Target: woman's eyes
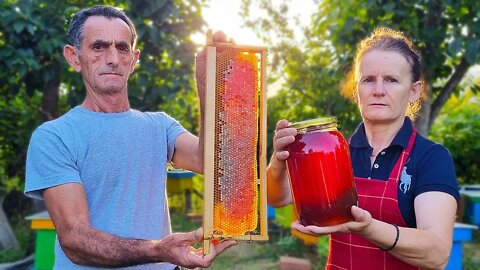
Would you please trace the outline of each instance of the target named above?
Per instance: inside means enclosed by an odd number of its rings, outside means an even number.
[[[375,81],[376,80],[372,77],[367,77],[363,79],[362,82],[366,83]]]
[[[373,77],[367,77],[363,79],[362,82],[365,83],[375,82],[377,80]],[[393,83],[398,82],[398,80],[392,77],[385,77],[383,80],[387,82],[389,82]]]
[[[397,82],[399,81],[392,77],[387,77],[386,76],[385,81],[390,82]]]

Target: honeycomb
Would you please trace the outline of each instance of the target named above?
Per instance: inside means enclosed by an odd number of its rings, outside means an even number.
[[[259,116],[260,70],[260,54],[235,48],[227,48],[216,54],[216,71],[215,126],[215,132],[214,185],[213,227],[215,231],[225,235],[244,235],[256,229],[258,221],[258,191],[257,182],[258,176],[257,167]]]

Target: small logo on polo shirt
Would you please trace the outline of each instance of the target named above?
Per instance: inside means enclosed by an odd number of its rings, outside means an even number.
[[[409,175],[406,171],[407,167],[405,166],[402,171],[401,174],[400,178],[400,182],[401,182],[399,186],[400,190],[403,191],[404,195],[409,189],[411,184],[411,175]]]

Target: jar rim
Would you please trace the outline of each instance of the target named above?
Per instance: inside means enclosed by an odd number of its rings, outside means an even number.
[[[298,129],[302,129],[314,126],[325,125],[330,124],[338,122],[337,121],[336,117],[332,116],[326,116],[328,117],[323,117],[312,119],[302,121],[293,123],[289,125],[289,127]]]

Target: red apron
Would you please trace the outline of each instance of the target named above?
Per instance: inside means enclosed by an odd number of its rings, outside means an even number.
[[[369,241],[355,234],[339,233],[330,235],[330,252],[327,262],[326,269],[330,270],[337,269],[373,270],[382,269],[386,270],[399,269],[420,269],[420,268],[409,265],[396,258],[388,252],[383,251]],[[398,183],[402,169],[403,169],[414,144],[417,132],[413,130],[407,147],[402,153],[396,163],[387,181],[383,180],[361,178],[355,177],[356,188],[358,196],[359,207],[370,212],[373,218],[392,224],[396,224],[400,227],[407,227],[407,226],[401,214],[398,203]],[[395,235],[392,235],[392,245],[394,240]]]

